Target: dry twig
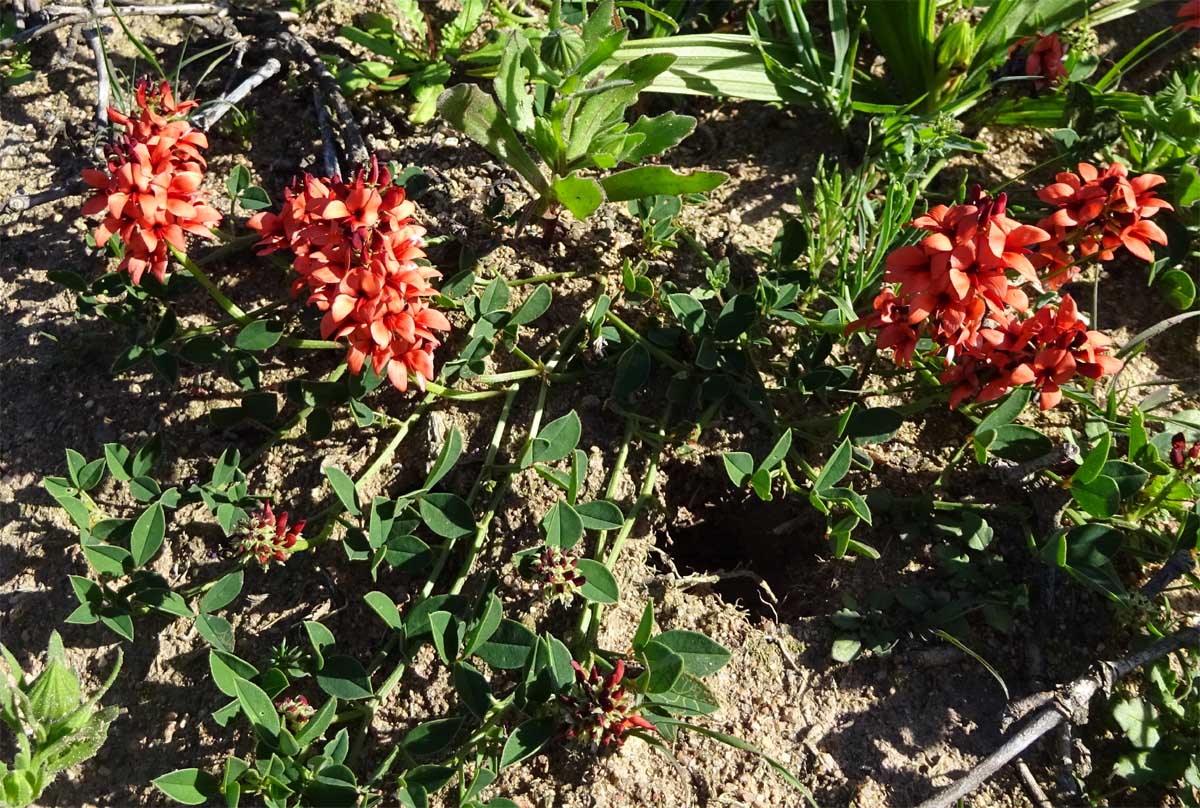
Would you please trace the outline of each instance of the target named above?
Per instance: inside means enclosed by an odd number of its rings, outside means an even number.
[[[1036,708],[1029,722],[996,750],[973,768],[967,775],[921,804],[918,808],[950,808],[961,798],[972,792],[1044,735],[1066,721],[1081,723],[1086,720],[1088,705],[1098,690],[1109,693],[1116,683],[1138,669],[1182,648],[1200,647],[1200,626],[1191,626],[1177,631],[1139,652],[1118,660],[1101,662],[1089,673],[1052,692],[1033,694],[1013,704],[1008,713],[1022,704]],[[1143,596],[1155,597],[1176,579],[1191,570],[1195,564],[1195,557],[1190,551],[1182,550],[1174,555],[1140,591]]]
[[[1190,627],[1181,630],[1128,657],[1099,663],[1092,672],[1073,681],[1056,693],[1053,702],[1047,704],[1037,711],[1029,723],[978,764],[963,778],[919,805],[918,808],[948,808],[980,786],[1037,740],[1066,720],[1077,721],[1084,719],[1090,699],[1101,689],[1108,693],[1116,683],[1136,670],[1182,648],[1200,646],[1200,627]]]
[[[337,118],[347,161],[352,165],[365,166],[369,158],[367,147],[347,102],[342,94],[336,78],[332,75],[311,44],[288,30],[278,35],[278,41],[295,58],[308,64],[317,82],[317,89],[323,98],[321,106],[327,101],[332,107]]]
[[[270,57],[260,68],[231,90],[209,105],[203,110],[192,117],[192,124],[199,128],[207,130],[217,123],[221,118],[261,84],[278,73],[282,66],[278,59]]]

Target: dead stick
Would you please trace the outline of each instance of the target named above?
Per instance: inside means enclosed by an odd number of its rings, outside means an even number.
[[[95,117],[102,126],[106,126],[109,122],[107,109],[109,105],[110,87],[110,80],[102,42],[98,13],[103,9],[103,0],[92,0],[92,12],[96,17],[95,26],[85,29],[84,36],[93,53],[96,67],[98,84],[97,89],[97,106]]]
[[[1016,765],[1019,774],[1032,799],[1038,808],[1054,808],[1052,804],[1032,773],[1027,764],[1023,761],[1018,761]]]
[[[308,63],[316,78],[319,90],[332,107],[338,119],[342,141],[345,148],[345,156],[352,165],[365,166],[369,158],[367,147],[347,102],[342,94],[336,78],[332,75],[311,44],[289,31],[279,34],[279,40],[287,50]]]
[[[164,17],[189,16],[214,16],[265,17],[285,23],[297,21],[299,16],[293,12],[237,10],[216,3],[179,3],[177,4],[135,5],[121,6],[119,13],[123,18],[133,16],[160,16]],[[83,6],[55,6],[47,6],[42,13],[50,18],[44,25],[27,29],[0,41],[0,52],[48,34],[65,26],[82,22],[92,16],[91,9]],[[95,14],[102,19],[114,16],[113,9],[106,7]]]
[[[200,129],[209,129],[219,121],[228,111],[234,107],[261,84],[278,73],[282,66],[278,59],[270,57],[261,67],[238,85],[192,118],[192,123]]]
[[[313,87],[313,101],[317,116],[322,142],[322,151],[325,176],[329,177],[340,176],[341,172],[330,119],[320,89]]]
[[[77,179],[33,194],[15,194],[6,200],[2,209],[8,211],[18,212],[42,205],[51,203],[84,191],[84,186],[81,180]]]
[[[1029,723],[969,772],[966,776],[921,804],[916,808],[948,808],[980,786],[1037,740],[1069,717],[1085,710],[1092,697],[1101,689],[1110,690],[1114,684],[1136,670],[1182,648],[1200,646],[1200,627],[1190,627],[1181,630],[1128,657],[1099,664],[1094,672],[1077,679],[1062,689],[1056,703],[1046,705],[1037,712]]]

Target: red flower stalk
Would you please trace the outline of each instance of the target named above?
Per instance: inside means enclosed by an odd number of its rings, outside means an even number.
[[[654,725],[637,713],[639,706],[637,696],[620,685],[625,673],[625,662],[618,659],[611,674],[603,675],[595,664],[588,673],[576,662],[572,662],[576,677],[576,684],[571,694],[558,697],[566,709],[567,737],[581,739],[591,744],[594,749],[619,748],[624,742],[626,733],[635,728],[651,731],[658,731]]]
[[[1034,262],[1046,262],[1031,246],[1045,247],[1051,236],[1044,229],[1023,224],[1007,216],[1005,195],[990,199],[977,188],[966,205],[938,206],[913,221],[912,226],[931,232],[918,245],[901,247],[887,257],[885,279],[895,285],[875,297],[874,312],[848,325],[847,332],[863,328],[877,329],[876,346],[891,349],[897,365],[911,365],[919,339],[928,337],[947,364],[940,380],[954,388],[949,402],[953,408],[966,399],[993,400],[1017,385],[1031,384],[1039,391],[1042,410],[1056,405],[1061,399],[1061,385],[1078,375],[1096,378],[1119,369],[1121,363],[1108,355],[1109,338],[1087,328],[1070,296],[1065,296],[1058,307],[1046,306],[1029,315],[1029,298],[1021,286],[1041,287]]]
[[[1195,441],[1189,449],[1184,433],[1177,433],[1172,438],[1172,447],[1169,453],[1170,463],[1178,470],[1183,471],[1190,465],[1193,470],[1200,470],[1200,440]]]
[[[1177,19],[1180,21],[1173,27],[1173,31],[1178,32],[1195,28],[1200,28],[1200,0],[1187,0],[1181,7],[1177,13]],[[1194,43],[1194,48],[1200,48],[1200,39]]]
[[[1111,341],[1106,335],[1088,329],[1070,295],[1064,295],[1057,308],[1047,304],[1023,321],[1013,318],[1006,325],[981,329],[977,340],[940,377],[944,383],[956,385],[951,397],[952,408],[968,397],[984,402],[999,398],[1017,386],[1031,384],[1039,393],[1039,406],[1043,410],[1056,406],[1062,399],[1061,386],[1078,375],[1094,379],[1115,373],[1123,364],[1108,354]]]
[[[1069,266],[1077,260],[1076,254],[1086,257],[1096,254],[1103,261],[1112,260],[1116,249],[1123,247],[1139,258],[1152,262],[1154,258],[1149,243],[1167,244],[1167,235],[1149,219],[1161,209],[1173,210],[1169,203],[1156,197],[1155,187],[1166,182],[1162,176],[1150,173],[1129,178],[1126,166],[1113,162],[1103,172],[1089,163],[1078,163],[1077,174],[1068,171],[1056,174],[1056,182],[1038,190],[1038,198],[1057,209],[1039,222],[1039,226],[1053,233],[1053,242],[1042,249],[1042,253],[1054,264],[1060,267]],[[1051,286],[1055,288],[1070,279],[1071,272],[1059,272]]]
[[[116,233],[126,249],[119,270],[127,271],[136,285],[148,269],[159,281],[165,280],[169,244],[181,251],[186,251],[185,232],[211,239],[211,228],[220,222],[221,214],[206,203],[206,194],[200,190],[206,163],[200,151],[209,145],[206,136],[189,124],[183,115],[199,104],[195,100],[176,104],[167,81],[151,91],[147,78],[140,80],[137,89],[137,115],[127,115],[109,106],[109,119],[125,129],[125,133],[105,150],[108,156],[106,170],[84,169],[83,180],[98,191],[82,208],[83,215],[105,214],[104,220],[94,231],[96,246],[102,246]]]
[[[1025,63],[1025,72],[1027,76],[1038,77],[1034,84],[1037,89],[1043,90],[1056,85],[1067,77],[1068,73],[1063,63],[1064,45],[1056,33],[1037,38],[1030,50]]]
[[[543,591],[555,596],[570,596],[586,583],[586,578],[579,571],[576,558],[555,547],[546,547],[532,562],[532,568]]]
[[[919,335],[927,335],[952,358],[973,341],[987,318],[1006,323],[1012,310],[1026,311],[1029,299],[1017,284],[1027,282],[1037,286],[1038,279],[1031,257],[1037,257],[1029,247],[1049,239],[1048,232],[1020,223],[1006,215],[1006,197],[989,198],[977,189],[972,195],[973,204],[935,207],[912,222],[912,226],[931,232],[918,245],[899,247],[887,257],[885,278],[897,288],[885,291],[875,299],[875,313],[850,324],[849,331],[865,327],[881,329],[877,345],[894,349],[897,364],[910,365]],[[1016,273],[1015,283],[1008,273]]]
[[[423,228],[412,220],[415,209],[402,188],[392,186],[389,171],[374,159],[369,173],[360,169],[348,183],[339,177],[320,179],[308,174],[285,191],[281,213],[260,212],[250,219],[249,226],[262,234],[259,255],[289,248],[298,278],[293,284],[293,295],[308,290],[307,302],[325,313],[321,325],[322,338],[344,338],[348,342],[347,363],[353,373],[359,374],[368,358],[376,374],[386,373],[393,386],[406,391],[410,372],[421,389],[434,375],[433,351],[441,344],[436,332],[448,332],[451,327],[444,315],[429,305],[428,299],[437,293],[430,281],[441,273],[416,261],[424,257]]]
[[[248,519],[240,526],[236,549],[245,564],[254,559],[265,569],[273,562],[283,563],[289,558],[306,523],[303,519],[288,527],[289,515],[286,511],[277,516],[273,513],[270,503],[264,503],[261,514]]]

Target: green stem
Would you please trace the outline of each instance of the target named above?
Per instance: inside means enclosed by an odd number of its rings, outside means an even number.
[[[426,414],[436,399],[432,392],[427,394],[408,417],[398,422],[396,429],[388,443],[354,482],[356,491],[360,491],[382,468],[390,462],[396,451],[415,423]],[[339,516],[343,513],[344,508],[339,500],[321,513],[325,516],[325,521],[319,534],[308,542],[310,547],[318,545],[328,540]]]
[[[290,420],[281,428],[273,432],[262,444],[243,460],[239,466],[243,472],[253,467],[260,457],[286,435],[303,423],[310,413],[315,409],[315,405],[306,405]],[[334,382],[341,378],[347,367],[344,363],[339,365],[322,379],[323,382]]]
[[[280,340],[279,344],[286,347],[311,350],[344,350],[347,345],[335,341],[319,340],[300,338],[286,337]]]
[[[642,509],[648,502],[654,499],[654,488],[657,478],[659,464],[665,443],[665,424],[669,416],[669,406],[657,430],[655,451],[650,455],[650,460],[637,497],[617,534],[612,546],[603,560],[604,565],[612,570],[626,542],[634,527]],[[581,615],[578,627],[580,636],[593,640],[598,632],[605,604],[593,603]]]
[[[676,371],[688,370],[686,365],[659,347],[648,340],[610,310],[605,313],[605,319],[611,323],[620,331],[634,340],[640,343],[653,355],[669,367]]]
[[[262,237],[256,232],[232,238],[230,241],[216,247],[195,260],[196,265],[205,265],[225,257],[235,254],[252,245]]]
[[[232,318],[239,324],[246,324],[250,321],[245,312],[226,296],[204,272],[201,268],[184,253],[180,251],[172,245],[168,244],[169,248],[174,256],[205,289],[219,306]]]

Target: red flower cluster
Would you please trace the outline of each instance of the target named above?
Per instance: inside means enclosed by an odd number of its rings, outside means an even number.
[[[306,523],[303,519],[288,528],[289,515],[286,511],[277,516],[273,513],[270,503],[264,503],[261,515],[249,518],[241,525],[236,542],[236,549],[245,564],[254,559],[265,569],[274,561],[285,562],[292,552]]]
[[[394,387],[406,391],[410,372],[420,388],[434,376],[433,351],[441,344],[435,332],[448,332],[451,326],[443,314],[429,306],[428,298],[437,293],[429,281],[441,273],[416,261],[425,255],[422,249],[425,229],[413,221],[414,206],[401,187],[392,186],[389,172],[374,159],[369,173],[360,169],[348,183],[339,177],[320,179],[308,174],[286,191],[281,213],[259,212],[247,224],[262,235],[259,255],[287,248],[294,254],[293,267],[300,276],[293,285],[293,295],[308,289],[308,302],[325,313],[321,325],[322,338],[345,338],[349,344],[347,363],[353,373],[359,374],[368,358],[377,374],[385,372]]]
[[[566,733],[567,737],[585,739],[595,748],[616,748],[622,745],[629,730],[636,728],[657,732],[653,724],[636,713],[638,706],[636,696],[620,685],[625,673],[624,660],[618,660],[612,673],[605,677],[595,665],[588,673],[576,662],[572,662],[576,677],[576,687],[572,694],[559,696],[566,709],[568,727]]]
[[[1040,200],[1058,209],[1038,223],[1053,235],[1053,241],[1041,250],[1055,270],[1046,279],[1051,288],[1056,288],[1078,274],[1073,264],[1080,258],[1098,254],[1100,261],[1112,260],[1116,249],[1123,247],[1137,257],[1147,261],[1154,261],[1149,242],[1167,245],[1167,235],[1149,219],[1161,209],[1173,210],[1169,203],[1156,197],[1155,187],[1166,181],[1158,174],[1145,174],[1130,178],[1126,166],[1115,162],[1102,172],[1089,163],[1078,163],[1077,173],[1063,172],[1056,175],[1056,182],[1037,191]]]
[[[1043,90],[1056,85],[1067,77],[1068,73],[1063,63],[1064,45],[1056,33],[1037,38],[1030,50],[1025,62],[1025,74],[1037,78],[1034,84],[1037,89]]]
[[[951,407],[970,397],[982,401],[993,400],[1017,385],[1032,384],[1041,392],[1041,408],[1049,408],[1061,401],[1060,385],[1078,373],[1095,379],[1120,367],[1120,363],[1107,355],[1109,339],[1087,328],[1069,295],[1056,309],[1047,305],[1029,315],[1029,299],[1021,285],[1040,286],[1036,267],[1047,260],[1032,247],[1049,243],[1052,235],[1042,228],[1022,224],[1007,215],[1005,194],[991,199],[976,189],[969,204],[936,207],[913,221],[912,226],[930,232],[919,244],[898,248],[887,257],[885,279],[895,287],[883,290],[874,301],[875,312],[850,324],[848,332],[863,328],[879,329],[877,346],[892,349],[897,365],[911,365],[920,337],[929,337],[948,364],[941,381],[954,385]]]
[[[1056,309],[1050,305],[1043,306],[1027,319],[1009,318],[1006,323],[980,329],[977,339],[956,363],[942,373],[941,382],[955,385],[950,399],[952,408],[968,397],[983,402],[999,398],[1016,386],[1031,384],[1040,394],[1040,408],[1044,410],[1056,406],[1062,399],[1061,385],[1078,375],[1096,379],[1119,370],[1123,363],[1107,353],[1112,341],[1106,335],[1088,329],[1070,295],[1064,295]]]
[[[107,148],[107,170],[84,169],[83,180],[98,191],[81,209],[85,215],[105,213],[104,221],[93,231],[96,244],[102,247],[114,234],[118,234],[126,252],[119,268],[128,272],[136,285],[148,269],[159,281],[165,280],[169,244],[181,251],[186,250],[185,232],[211,238],[211,227],[220,222],[221,214],[206,203],[206,196],[200,189],[206,162],[199,151],[208,147],[207,137],[189,124],[183,115],[199,104],[196,100],[176,103],[167,81],[152,90],[147,79],[142,79],[137,86],[137,116],[128,116],[109,106],[108,118],[125,129],[125,133]]]

